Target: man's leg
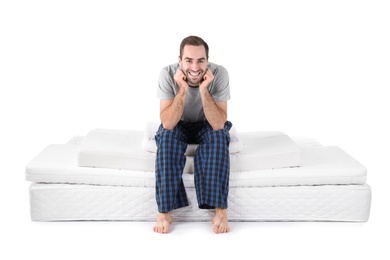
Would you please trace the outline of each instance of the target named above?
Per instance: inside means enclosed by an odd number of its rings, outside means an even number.
[[[214,131],[208,123],[205,124],[198,137],[199,143],[194,160],[195,177],[195,183],[198,202],[200,208],[209,209],[216,208],[216,214],[213,220],[213,230],[217,233],[224,233],[230,231],[227,221],[227,217],[226,210],[228,206],[227,198],[228,198],[230,167],[229,148],[230,138],[229,131],[232,125],[228,120],[223,129]]]
[[[161,124],[156,135],[157,152],[156,159],[156,198],[159,214],[154,230],[155,232],[164,233],[168,233],[169,227],[173,220],[169,213],[171,210],[182,207],[188,206],[188,201],[182,178],[182,175],[186,160],[185,153],[187,146],[186,137],[180,123],[172,130],[165,130]]]

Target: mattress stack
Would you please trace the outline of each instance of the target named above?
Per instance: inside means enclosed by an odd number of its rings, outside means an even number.
[[[323,146],[311,139],[303,138],[292,138],[281,132],[237,132],[233,126],[231,130],[230,157],[231,167],[228,203],[228,216],[231,221],[367,221],[369,217],[371,198],[371,189],[366,183],[367,169],[337,146]],[[155,197],[155,168],[156,148],[154,137],[159,123],[150,122],[144,131],[101,129],[94,129],[85,136],[75,136],[66,144],[52,144],[43,149],[26,167],[26,180],[32,182],[29,189],[30,195],[31,218],[35,221],[113,220],[138,221],[155,221],[158,212]],[[198,209],[194,186],[193,161],[196,145],[189,145],[186,154],[186,163],[183,175],[183,180],[186,188],[190,206],[170,212],[176,221],[210,221],[214,215],[213,210]]]

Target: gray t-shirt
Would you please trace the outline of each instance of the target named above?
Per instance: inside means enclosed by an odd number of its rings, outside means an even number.
[[[230,91],[228,71],[222,66],[211,63],[207,65],[215,77],[208,87],[209,91],[215,102],[220,102],[230,100]],[[189,87],[187,95],[183,114],[181,120],[185,122],[197,122],[206,120],[203,109],[202,102],[198,87]],[[176,95],[179,88],[174,79],[174,76],[180,65],[176,63],[163,68],[160,74],[158,85],[157,98],[164,100],[173,99]]]

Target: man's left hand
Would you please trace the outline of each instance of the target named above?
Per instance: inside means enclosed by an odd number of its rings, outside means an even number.
[[[200,84],[200,86],[199,84],[200,89],[207,89],[211,82],[213,81],[214,77],[214,76],[210,69],[208,68],[204,76],[203,75],[203,80]]]

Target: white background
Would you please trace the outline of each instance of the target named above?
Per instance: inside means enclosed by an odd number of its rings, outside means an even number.
[[[383,259],[389,256],[387,236],[390,230],[388,206],[389,190],[389,121],[390,19],[389,1],[211,1],[159,1],[155,0],[137,1],[0,1],[0,45],[1,181],[1,259],[40,259],[132,259],[137,252],[143,257],[182,259],[229,257],[324,259],[368,259],[379,253]],[[74,135],[83,135],[95,128],[142,130],[149,119],[158,119],[157,78],[162,67],[177,61],[180,41],[188,35],[199,35],[210,45],[210,61],[224,66],[229,70],[232,98],[229,102],[229,118],[239,131],[279,130],[291,135],[314,138],[324,145],[337,145],[368,168],[368,181],[373,193],[370,221],[364,223],[231,223],[232,232],[225,235],[213,235],[210,223],[175,223],[170,235],[153,234],[151,222],[89,222],[47,223],[31,222],[29,214],[28,183],[24,179],[24,166],[48,144],[65,143]],[[377,238],[379,233],[385,235],[384,239]]]

